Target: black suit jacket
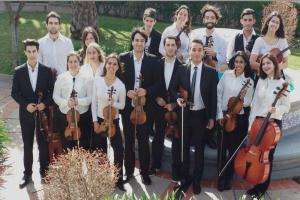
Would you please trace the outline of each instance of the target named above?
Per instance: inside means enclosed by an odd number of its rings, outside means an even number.
[[[217,106],[217,88],[218,76],[216,70],[205,64],[203,64],[202,67],[200,85],[200,89],[203,102],[205,106],[207,119],[214,119],[216,118]],[[185,77],[186,77],[185,82],[185,87],[189,92],[190,90],[190,85],[191,65],[190,63],[185,67],[187,67]],[[189,93],[189,100],[191,100],[190,91]]]
[[[20,119],[24,117],[32,117],[34,114],[27,112],[26,108],[29,103],[37,103],[38,99],[37,92],[42,92],[43,96],[42,101],[46,106],[52,103],[52,95],[54,83],[53,82],[53,77],[51,69],[39,63],[38,68],[38,73],[36,86],[36,90],[33,91],[30,80],[28,71],[28,67],[26,63],[16,68],[13,77],[13,81],[11,95],[14,100],[20,105],[19,109]]]
[[[158,66],[158,61],[157,57],[151,54],[145,53],[144,54],[144,55],[141,66],[142,83],[141,86],[142,88],[146,89],[147,92],[146,97],[147,98],[145,107],[149,110],[151,106],[152,106],[154,101],[154,97],[156,93],[155,89],[155,84],[158,80],[157,72]],[[121,79],[125,85],[126,91],[127,92],[130,90],[134,90],[135,78],[135,73],[134,62],[133,53],[131,50],[130,52],[122,53],[119,57],[122,64],[123,62],[123,67],[121,76]],[[130,98],[126,96],[126,102],[124,110],[130,110],[132,109],[131,104],[131,100]]]
[[[159,75],[159,81],[156,86],[157,88],[154,90],[157,92],[156,96],[164,98],[166,100],[168,100],[168,94],[170,99],[169,99],[172,103],[176,102],[177,99],[179,95],[178,94],[179,86],[183,84],[184,82],[183,75],[185,72],[185,68],[182,64],[178,59],[175,60],[174,67],[171,77],[170,83],[168,88],[166,88],[164,72],[165,64],[165,58],[163,58],[159,60],[158,70],[159,72],[158,77]]]

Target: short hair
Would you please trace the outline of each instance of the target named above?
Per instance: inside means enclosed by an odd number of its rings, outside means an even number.
[[[278,17],[280,21],[280,24],[278,29],[275,34],[278,38],[285,38],[285,33],[284,29],[283,20],[281,16],[277,11],[273,11],[273,12],[269,14],[264,24],[263,25],[261,32],[261,33],[263,36],[266,35],[267,31],[268,31],[268,27],[269,23],[273,17]]]
[[[202,16],[202,20],[203,19],[206,13],[206,12],[210,11],[214,13],[216,17],[217,20],[221,19],[222,17],[220,10],[220,9],[212,5],[208,4],[207,4],[205,5],[204,5],[200,12],[201,12]]]
[[[252,15],[254,19],[255,17],[255,11],[254,10],[250,8],[247,8],[243,10],[240,16],[240,18],[243,18],[243,16],[248,15]]]
[[[277,60],[278,59],[273,56],[273,55],[268,52],[262,56],[259,69],[259,74],[260,78],[265,79],[267,78],[267,74],[263,71],[262,66],[263,61],[266,57],[267,58],[273,63],[274,67],[274,79],[280,79],[281,77],[279,66]]]
[[[204,45],[202,41],[203,40],[198,39],[194,39],[190,42],[192,43],[196,43],[202,45],[204,48]]]
[[[101,48],[100,45],[94,42],[93,42],[89,44],[86,50],[86,52],[85,61],[84,59],[85,63],[89,63],[88,59],[87,58],[87,51],[91,48],[93,48],[98,52],[99,56],[98,58],[100,63],[103,63],[105,60],[105,54]]]
[[[143,15],[143,19],[144,19],[148,17],[152,18],[156,20],[156,16],[157,18],[156,14],[156,10],[153,8],[146,8]]]
[[[140,34],[145,40],[145,44],[147,42],[148,38],[148,37],[143,29],[139,27],[135,28],[134,28],[131,34],[131,41],[133,41],[136,34]]]
[[[106,76],[107,72],[106,66],[108,62],[108,60],[112,59],[116,59],[117,61],[118,66],[118,70],[116,71],[116,75],[119,79],[120,78],[124,63],[121,63],[119,57],[116,53],[112,53],[108,55],[105,59],[105,63],[103,68],[103,72],[101,76],[103,77]]]
[[[59,22],[60,25],[61,21],[61,18],[59,14],[53,11],[51,11],[51,13],[50,11],[46,17],[46,24],[48,24],[49,18],[57,18]]]
[[[251,73],[251,69],[249,59],[245,52],[243,51],[237,51],[229,61],[228,65],[229,69],[234,69],[235,67],[235,61],[238,56],[242,57],[245,63],[244,74],[246,78],[250,77],[252,72]]]
[[[24,46],[24,50],[26,50],[27,46],[35,46],[37,49],[38,51],[39,47],[39,42],[37,40],[33,39],[26,39],[22,41],[22,42]]]
[[[167,39],[168,39],[176,41],[174,42],[176,43],[177,38],[174,36],[166,36],[168,37],[164,38],[163,43],[164,47]],[[176,45],[176,46],[177,46],[178,45]]]

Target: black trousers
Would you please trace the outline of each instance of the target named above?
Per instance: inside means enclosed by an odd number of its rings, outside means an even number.
[[[124,150],[122,142],[122,138],[119,123],[119,119],[115,119],[113,122],[116,128],[116,132],[114,136],[111,139],[110,137],[110,142],[114,152],[114,164],[118,169],[118,181],[122,181],[123,179],[123,166],[124,154]],[[105,135],[104,137],[103,134],[97,134],[100,135],[101,139],[105,140],[106,144],[107,144]],[[106,153],[107,153],[107,147],[104,149],[102,149],[103,145],[99,150],[101,150]],[[98,117],[98,122],[100,123],[104,120]]]
[[[236,129],[231,132],[227,132],[223,129],[223,134],[218,134],[218,169],[219,167],[218,173],[219,173],[236,150],[242,141],[245,137],[247,135],[249,122],[248,123],[250,109],[248,108],[244,108],[244,114],[240,115],[237,115],[236,124]],[[234,171],[234,158],[227,167],[219,178],[218,182],[220,183],[225,182],[230,183],[233,177]]]
[[[260,184],[255,185],[252,190],[253,190],[260,195],[264,195],[268,188],[270,183],[272,170],[273,166],[273,160],[276,147],[276,145],[274,148],[270,150],[269,155],[270,168],[270,172],[268,177],[266,181]],[[281,131],[282,129],[282,121],[280,120],[274,120],[277,124],[279,127]]]
[[[192,180],[193,182],[198,184],[201,181],[203,172],[204,164],[204,149],[205,145],[204,140],[205,136],[207,133],[206,126],[208,121],[206,118],[206,114],[205,109],[198,111],[193,111],[187,110],[184,114],[184,122],[183,145],[183,159],[182,174],[184,180]],[[194,168],[192,178],[190,179],[189,169],[190,169],[190,146],[194,146],[195,150],[194,157]]]
[[[151,129],[149,124],[149,120],[147,120],[144,124],[136,126],[136,132],[134,125],[131,123],[130,118],[130,112],[131,111],[127,110],[122,113],[122,118],[123,130],[125,138],[125,156],[124,163],[126,171],[126,175],[128,176],[133,175],[134,171],[135,163],[135,136],[136,136],[138,143],[138,153],[140,164],[140,174],[143,175],[148,175],[150,162],[149,136]]]
[[[24,176],[28,177],[32,175],[33,154],[33,150],[34,136],[35,134],[38,147],[39,153],[40,173],[42,177],[44,177],[48,169],[49,161],[48,148],[48,144],[47,139],[45,133],[40,131],[40,123],[37,117],[36,119],[34,114],[29,114],[26,110],[22,112],[27,112],[26,114],[22,115],[20,115],[20,122],[22,134],[22,138],[24,146],[23,165],[24,163]]]
[[[80,119],[78,123],[79,128],[80,126],[81,136],[79,142],[79,146],[85,149],[88,149],[89,147],[89,140],[92,130],[92,119],[90,110],[88,110],[88,111],[82,114],[80,114]],[[58,113],[59,123],[60,121],[58,128],[59,126],[59,131],[62,137],[62,141],[63,147],[65,150],[69,148],[69,149],[73,148],[77,146],[77,141],[73,140],[69,140],[65,138],[64,133],[65,130],[68,125],[66,115],[59,111]]]

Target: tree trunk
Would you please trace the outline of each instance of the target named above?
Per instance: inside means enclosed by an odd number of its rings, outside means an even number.
[[[92,26],[98,33],[98,15],[96,6],[95,1],[83,1],[85,2],[79,1],[73,1],[72,4],[72,20],[70,29],[72,37],[72,38],[77,39],[81,39],[81,35],[83,30],[86,26]]]
[[[19,65],[18,47],[19,37],[19,31],[18,29],[20,13],[25,4],[25,2],[14,3],[17,5],[16,9],[13,8],[13,3],[7,2],[5,2],[5,5],[9,15],[10,21],[10,26],[12,34],[11,39],[12,58],[12,67],[14,68]]]

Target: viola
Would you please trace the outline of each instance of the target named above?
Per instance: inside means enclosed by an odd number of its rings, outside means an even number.
[[[225,131],[227,132],[231,132],[235,129],[236,125],[236,120],[237,114],[239,114],[243,108],[243,104],[244,102],[243,100],[248,88],[251,86],[250,79],[247,79],[247,81],[245,81],[243,86],[236,97],[231,97],[228,102],[227,108],[228,108],[226,112],[224,113],[224,117],[223,122]]]
[[[204,63],[214,68],[216,68],[217,62],[218,61],[214,60],[212,56],[206,55],[204,57]],[[208,37],[208,42],[207,47],[211,48],[213,46],[214,40],[213,42],[213,37],[211,36]]]
[[[81,133],[80,129],[78,125],[78,123],[80,119],[80,113],[73,107],[68,111],[66,115],[68,124],[65,130],[64,134],[67,139],[71,140],[75,140],[79,141],[80,137],[81,137]],[[73,89],[70,98],[71,98],[75,100],[77,96],[77,92]]]
[[[46,139],[48,137],[47,135],[49,131],[48,118],[45,112],[43,111],[45,110],[38,111],[37,109],[36,114],[36,116],[39,120],[39,128],[41,132],[41,133],[45,134]],[[38,98],[38,103],[36,104],[40,104],[42,101],[43,97],[43,93],[41,92],[37,92]]]
[[[116,128],[114,123],[113,121],[115,118],[117,114],[117,110],[113,107],[113,99],[112,97],[116,90],[115,90],[113,86],[108,90],[109,100],[109,105],[103,108],[103,113],[104,121],[100,123],[99,129],[94,131],[97,133],[106,133],[109,138],[113,137],[114,136],[116,132]]]
[[[145,106],[146,102],[146,97],[144,96],[138,96],[136,95],[132,100],[132,101],[134,108],[131,113],[130,115],[130,119],[132,123],[132,124],[136,125],[140,125],[145,123],[147,118],[146,115],[145,110],[144,112],[143,106]],[[139,88],[141,88],[142,80],[141,74],[137,79],[138,81]]]
[[[270,118],[272,112],[268,112],[267,117],[257,117],[254,121],[248,134],[249,143],[238,151],[234,161],[234,168],[236,173],[240,176],[244,178],[249,183],[254,185],[262,183],[268,178],[270,170],[269,151],[275,147],[281,136],[281,131],[277,124]],[[282,96],[286,96],[285,92],[289,92],[287,89],[289,83],[284,83],[282,88],[276,88],[279,90],[278,92],[274,91],[276,97],[272,104],[274,108],[278,100]]]

